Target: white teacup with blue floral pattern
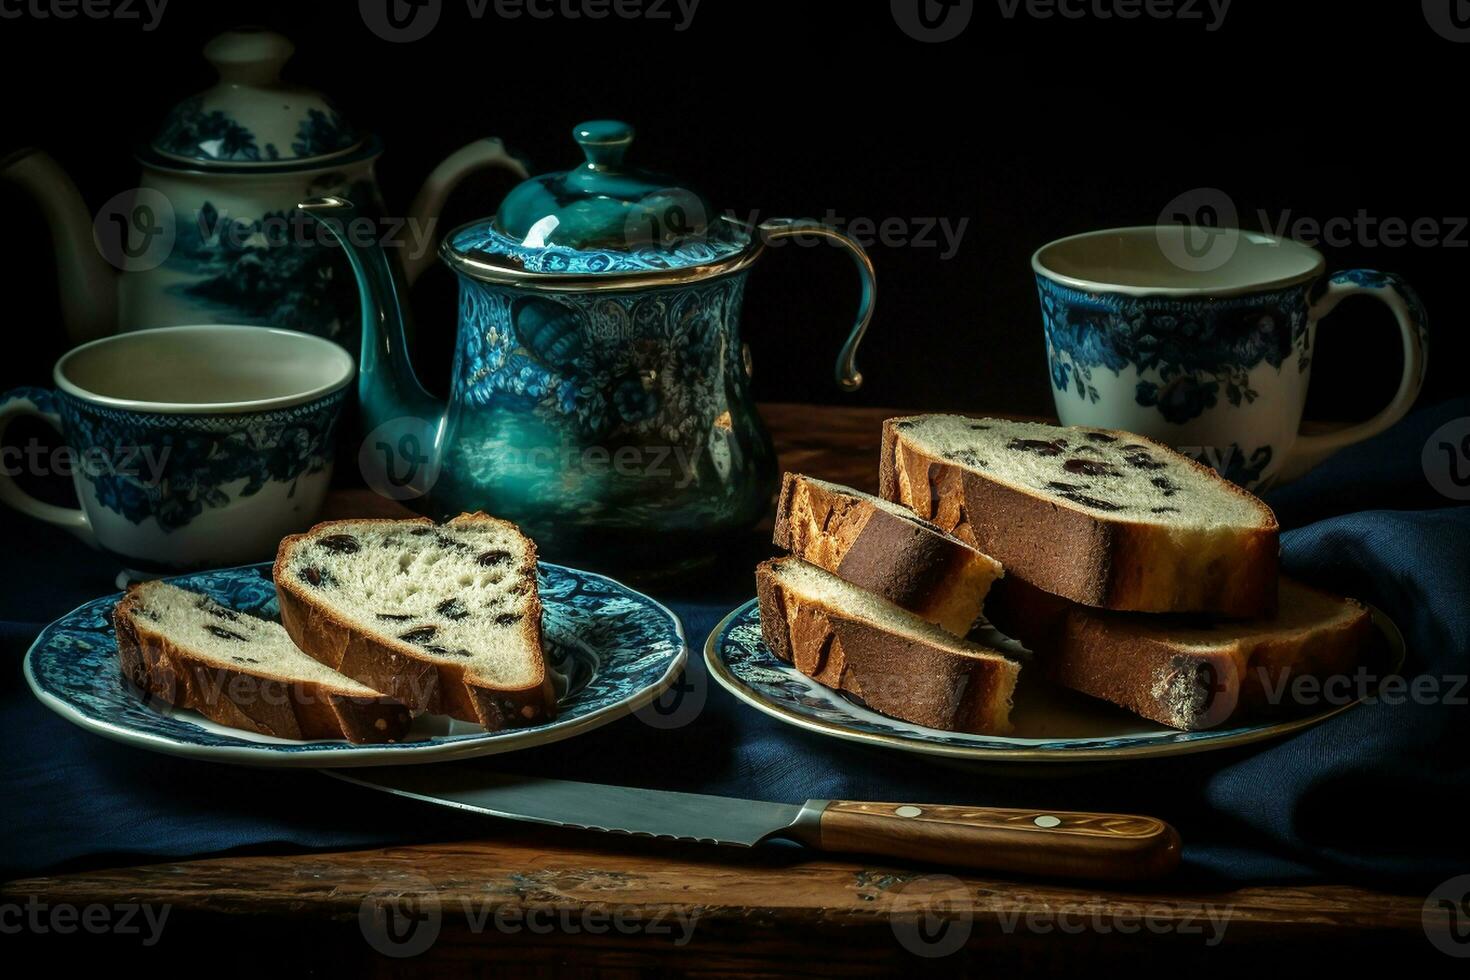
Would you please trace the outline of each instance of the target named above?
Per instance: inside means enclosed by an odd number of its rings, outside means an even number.
[[[53,373],[55,390],[28,388],[9,392],[0,406],[0,436],[17,415],[40,416],[62,433],[66,448],[56,451],[7,446],[0,472],[0,500],[22,512],[57,525],[117,558],[130,574],[143,575],[245,563],[272,557],[282,536],[308,528],[319,515],[331,475],[336,425],[355,370],[352,357],[331,341],[282,329],[211,324],[146,330],[105,338],[76,348],[58,360]],[[81,508],[58,507],[29,495],[16,482],[17,471],[28,467],[44,473],[70,472]]]
[[[1427,319],[1417,295],[1396,275],[1360,269],[1325,276],[1325,260],[1317,250],[1299,242],[1256,232],[1177,225],[1106,230],[1060,239],[1039,249],[1031,259],[1039,290],[1055,401],[1062,424],[1108,427],[1140,433],[1185,451],[1244,487],[1255,491],[1300,475],[1337,450],[1383,431],[1404,416],[1420,391],[1427,366]],[[1349,295],[1377,297],[1395,313],[1403,338],[1403,377],[1393,401],[1371,420],[1324,435],[1299,434],[1318,322]]]

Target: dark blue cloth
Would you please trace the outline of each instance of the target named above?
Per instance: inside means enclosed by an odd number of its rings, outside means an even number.
[[[1139,812],[1170,819],[1185,837],[1186,881],[1206,885],[1253,881],[1351,880],[1370,885],[1424,889],[1470,867],[1463,817],[1469,790],[1464,676],[1470,668],[1470,511],[1436,492],[1420,465],[1424,442],[1443,422],[1470,416],[1470,398],[1420,412],[1377,439],[1344,452],[1272,498],[1284,525],[1284,565],[1294,576],[1371,601],[1387,612],[1407,638],[1406,678],[1430,678],[1439,695],[1363,705],[1291,738],[1221,753],[1064,770],[966,766],[832,740],[783,725],[741,704],[706,679],[700,657],[703,640],[719,617],[751,594],[750,556],[732,560],[728,574],[689,596],[666,596],[686,624],[692,647],[686,725],[665,729],[632,717],[570,741],[475,764],[582,779],[792,802],[813,798],[847,798]],[[510,825],[372,793],[309,771],[262,771],[180,760],[121,746],[81,731],[39,706],[20,678],[21,657],[41,625],[86,600],[111,591],[114,568],[70,538],[34,523],[1,518],[8,554],[0,590],[4,667],[0,687],[0,795],[5,811],[0,870],[6,876],[243,850],[334,849],[508,833]]]

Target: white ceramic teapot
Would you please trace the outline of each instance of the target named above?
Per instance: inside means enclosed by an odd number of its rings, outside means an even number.
[[[202,51],[220,75],[216,86],[173,107],[156,133],[135,151],[143,170],[139,186],[112,199],[94,219],[73,183],[46,153],[26,148],[0,161],[0,176],[31,191],[52,229],[66,330],[73,345],[121,330],[209,322],[251,323],[289,328],[336,339],[355,349],[357,324],[355,279],[340,250],[326,245],[293,211],[299,201],[328,194],[352,200],[370,218],[384,214],[373,169],[382,148],[376,138],[356,130],[321,94],[284,82],[279,74],[295,48],[284,36],[260,29],[239,29],[214,37]],[[470,172],[495,165],[525,178],[527,173],[497,139],[482,139],[450,155],[430,175],[402,218],[375,231],[402,244],[401,258],[410,281],[434,260],[435,218],[451,190]]]

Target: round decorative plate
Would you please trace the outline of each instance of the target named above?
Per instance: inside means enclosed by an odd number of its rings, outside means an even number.
[[[538,575],[546,655],[556,677],[559,700],[558,718],[542,725],[491,732],[444,716],[420,716],[405,742],[357,746],[344,740],[292,741],[220,726],[191,711],[151,703],[120,672],[110,615],[118,594],[91,601],[44,629],[26,655],[24,672],[31,689],[42,702],[67,720],[104,737],[168,754],[259,766],[349,767],[449,760],[511,751],[554,742],[596,728],[649,704],[667,688],[685,665],[688,651],[680,620],[660,603],[605,576],[542,562]],[[169,581],[246,613],[279,619],[270,563],[177,576]]]
[[[1284,735],[1314,725],[1359,702],[1336,703],[1315,714],[1284,720],[1252,720],[1229,727],[1200,731],[1181,731],[1152,723],[1105,702],[1043,684],[1027,685],[1023,669],[1012,715],[1015,731],[1007,736],[978,735],[925,728],[877,713],[845,695],[817,683],[774,656],[761,639],[758,607],[754,598],[729,614],[709,635],[704,655],[710,674],[739,699],[783,722],[833,737],[919,753],[981,762],[1076,763],[1186,754],[1228,748]],[[1397,628],[1381,611],[1369,606],[1382,645],[1375,653],[1385,666],[1379,677],[1398,671],[1404,659],[1404,642]],[[1020,644],[992,630],[982,638],[986,644],[1022,659],[1031,656]]]

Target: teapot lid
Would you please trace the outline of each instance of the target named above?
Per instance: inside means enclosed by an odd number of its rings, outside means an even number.
[[[204,46],[203,53],[219,74],[217,85],[172,107],[148,148],[164,163],[238,167],[318,164],[360,147],[365,139],[322,94],[281,80],[281,70],[294,52],[294,45],[281,34],[260,28],[240,28],[217,35]]]
[[[721,262],[746,251],[752,242],[749,230],[717,213],[704,196],[669,178],[624,165],[624,157],[635,135],[631,125],[609,119],[579,123],[572,135],[583,151],[585,163],[570,170],[545,174],[522,182],[506,196],[494,218],[464,226],[447,237],[442,251],[452,265],[475,276],[488,270],[510,275],[604,275],[689,269]]]

